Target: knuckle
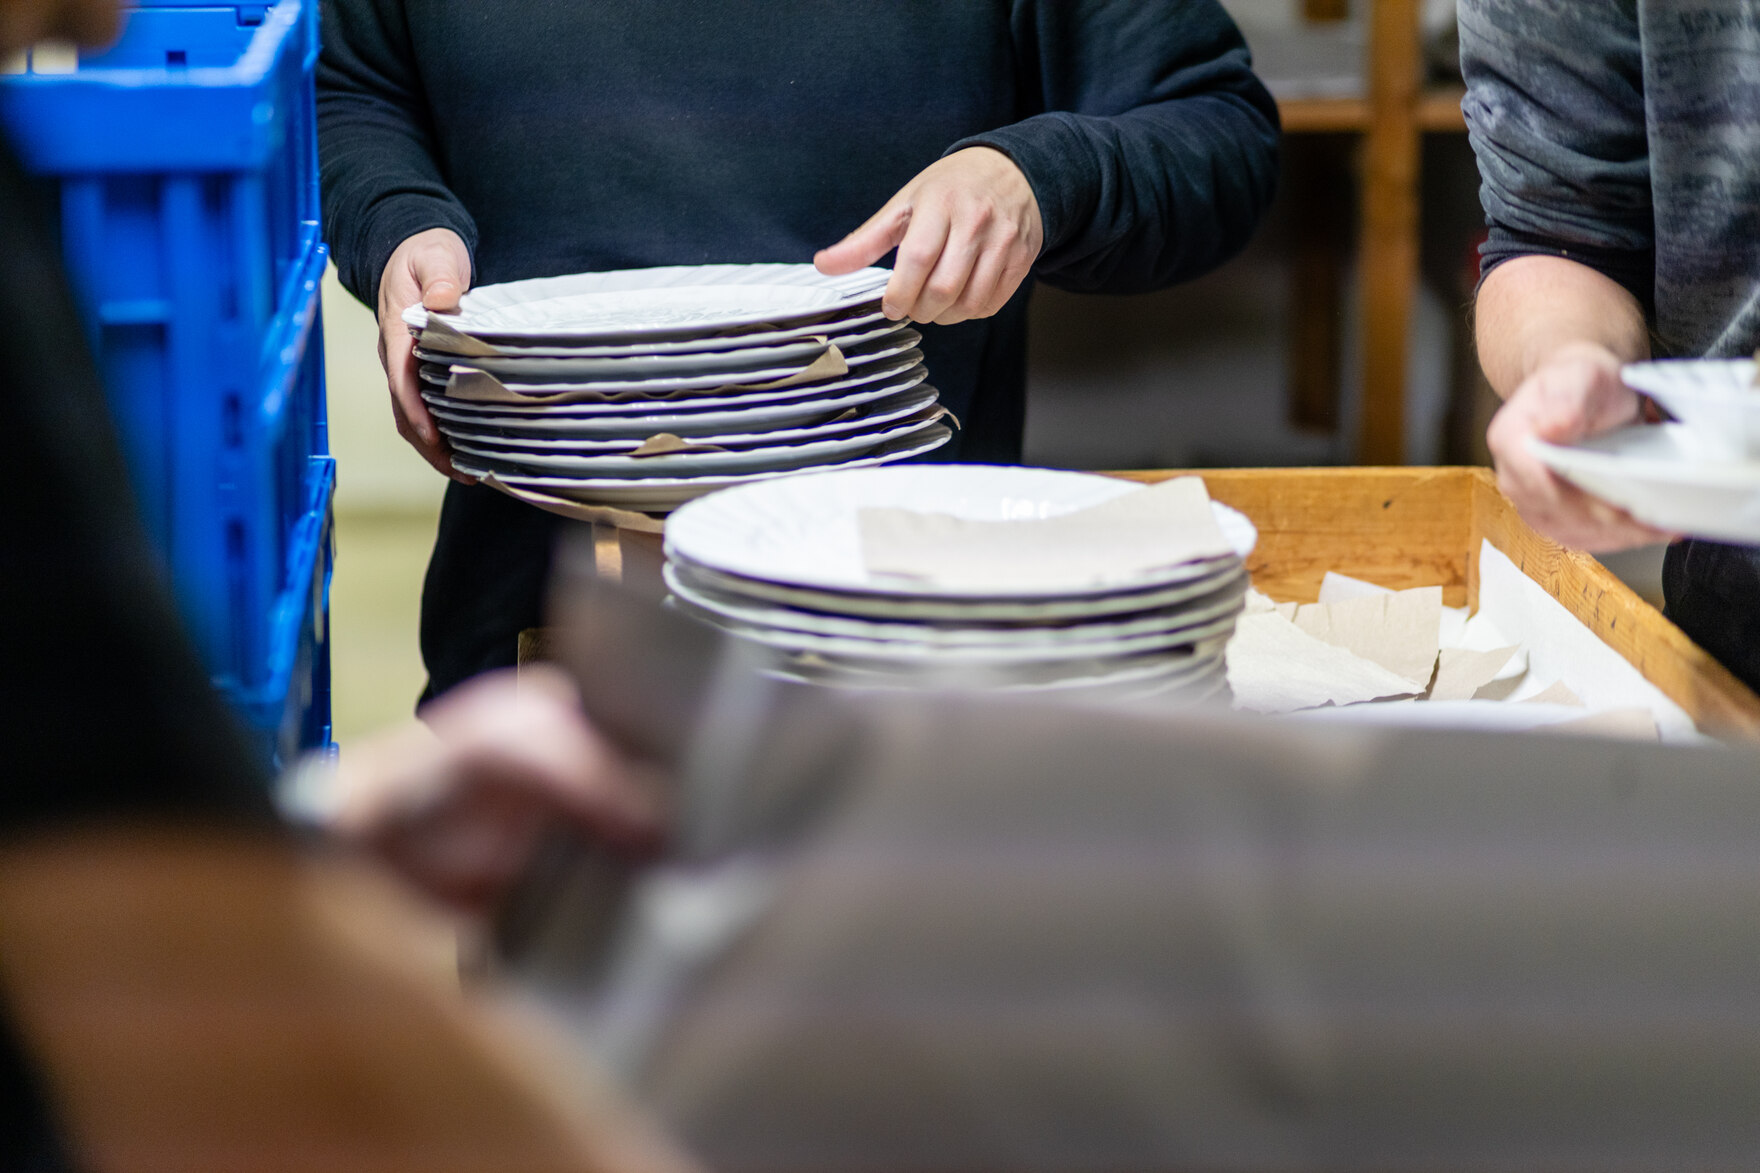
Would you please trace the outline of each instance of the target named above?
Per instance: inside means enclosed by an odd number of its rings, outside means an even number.
[[[925,268],[931,265],[939,258],[940,248],[919,242],[907,241],[899,248],[899,261],[902,266]]]
[[[934,277],[926,284],[925,294],[928,299],[944,306],[952,305],[960,295],[963,286],[952,278]]]

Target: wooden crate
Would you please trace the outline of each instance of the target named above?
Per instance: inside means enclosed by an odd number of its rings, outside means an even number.
[[[1680,706],[1711,736],[1760,741],[1760,698],[1591,556],[1566,550],[1529,529],[1497,487],[1490,471],[1476,468],[1369,468],[1365,469],[1201,470],[1212,497],[1245,513],[1259,527],[1260,541],[1249,563],[1256,587],[1275,598],[1314,601],[1328,569],[1397,589],[1442,584],[1448,605],[1477,605],[1480,542],[1487,539]],[[1116,474],[1150,483],[1182,474],[1166,470]]]
[[[1491,472],[1482,468],[1199,469],[1214,498],[1244,512],[1259,527],[1260,541],[1249,563],[1256,587],[1279,599],[1313,601],[1328,569],[1398,589],[1442,584],[1448,605],[1477,605],[1480,540],[1487,539],[1687,712],[1705,733],[1722,738],[1760,741],[1760,698],[1592,557],[1564,549],[1530,529],[1498,490]],[[598,528],[601,570],[660,596],[660,536]],[[1143,482],[1162,481],[1188,472],[1161,470],[1109,474]]]

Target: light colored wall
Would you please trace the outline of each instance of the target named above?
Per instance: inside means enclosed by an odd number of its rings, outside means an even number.
[[[373,314],[340,286],[333,266],[326,275],[323,296],[331,447],[338,460],[338,510],[344,512],[405,512],[433,514],[447,482],[408,447],[397,432],[392,417],[386,380],[377,355],[377,329]]]
[[[1236,21],[1262,29],[1290,30],[1300,26],[1299,14],[1302,0],[1222,0],[1222,5]]]

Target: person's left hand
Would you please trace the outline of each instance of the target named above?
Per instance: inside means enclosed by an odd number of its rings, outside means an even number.
[[[1025,279],[1043,247],[1043,223],[1035,195],[1025,175],[1007,155],[988,147],[972,147],[953,153],[922,171],[855,232],[815,256],[816,268],[828,275],[841,275],[873,264],[896,247],[899,253],[882,303],[887,317],[947,325],[993,315],[1003,307]]]
[[[555,669],[538,667],[479,678],[427,705],[421,722],[412,721],[353,745],[341,755],[336,775],[337,803],[327,825],[330,831],[375,853],[432,896],[465,913],[486,914],[523,873],[547,830],[561,823],[591,841],[633,854],[653,849],[660,837],[660,815],[650,786],[588,725],[571,682]]]

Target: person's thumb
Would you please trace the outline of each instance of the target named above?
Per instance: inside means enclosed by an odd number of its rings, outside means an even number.
[[[411,268],[422,294],[422,303],[425,309],[438,312],[449,312],[457,309],[459,300],[468,287],[469,281],[460,258],[453,249],[438,243],[417,251],[412,258]]]
[[[912,207],[901,192],[865,223],[838,243],[817,253],[814,262],[820,272],[832,276],[850,273],[873,264],[897,246],[903,240],[910,223]]]

